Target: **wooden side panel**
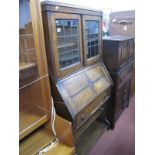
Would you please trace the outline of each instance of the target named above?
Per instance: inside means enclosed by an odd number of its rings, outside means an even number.
[[[35,47],[37,52],[36,52],[38,68],[39,73],[40,77],[46,75],[48,73],[47,66],[46,56],[45,47],[44,36],[43,31],[42,18],[40,5],[40,1],[38,0],[31,0],[30,2],[31,12],[32,20],[33,30],[35,38]]]
[[[73,137],[72,125],[71,122],[68,121],[57,115],[56,118],[55,126],[56,130],[56,132],[61,142],[64,143],[64,144],[69,146],[72,147],[74,146]]]
[[[104,43],[103,50],[103,63],[104,61],[106,68],[107,66],[108,71],[113,71],[117,70],[117,69],[119,65],[119,58],[120,60],[119,52],[119,48],[118,50],[119,45],[118,42],[109,41],[107,40],[103,40],[103,45]]]
[[[53,134],[43,126],[44,127],[42,127],[38,129],[29,136],[22,140],[19,145],[19,154],[22,155],[31,155],[38,154],[40,150],[44,149],[46,147],[51,144],[51,141],[55,138]],[[59,142],[55,147],[48,151],[49,152],[44,153],[44,155],[73,155],[74,153],[74,147],[67,146],[67,145],[62,143],[62,141],[59,141]]]
[[[44,39],[43,27],[42,20],[41,10],[40,1],[38,0],[31,0],[31,5],[32,14],[32,22],[34,29],[34,33],[36,37],[35,40],[36,47],[37,53],[37,59],[38,69],[40,77],[42,77],[46,75],[48,75],[47,61],[46,58],[45,44]],[[45,84],[41,82],[42,91],[45,107],[48,109],[52,108],[51,107],[50,102],[51,104],[51,96],[49,80],[48,78],[48,84],[45,85]],[[49,117],[50,115],[50,113],[46,113],[48,114]]]

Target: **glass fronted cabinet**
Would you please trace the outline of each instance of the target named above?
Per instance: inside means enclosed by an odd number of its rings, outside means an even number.
[[[81,68],[82,64],[83,64],[82,53],[82,45],[81,26],[81,20],[79,15],[71,15],[59,13],[54,13],[52,17],[52,21],[53,25],[52,30],[54,36],[52,42],[53,40],[54,57],[54,61],[56,65],[56,72],[58,77],[61,77],[66,75],[71,71]]]
[[[112,83],[112,81],[102,61],[101,53],[102,49],[102,31],[101,27],[102,15],[102,11],[58,2],[48,1],[44,1],[42,4],[42,14],[43,22],[48,63],[50,78],[51,90],[52,90],[55,108],[58,114],[72,122],[74,137],[75,142],[88,124],[88,127],[100,114],[100,107],[110,98]]]
[[[52,56],[52,60],[48,61],[54,64],[49,66],[50,71],[53,70],[54,75],[52,77],[61,78],[74,72],[88,65],[95,64],[100,58],[102,47],[102,28],[101,24],[102,18],[102,12],[95,11],[91,11],[77,8],[76,9],[71,6],[67,6],[57,3],[54,6],[54,2],[42,2],[47,4],[42,5],[43,20],[45,36],[45,39],[47,43],[47,51],[52,50],[46,53],[49,60]],[[51,11],[47,13],[46,9]],[[67,7],[68,10],[66,10],[66,6]],[[54,66],[52,69],[50,67]],[[49,48],[50,45],[50,50]]]
[[[84,41],[85,60],[86,65],[91,64],[99,60],[101,52],[102,47],[101,46],[101,33],[102,35],[101,26],[101,19],[100,17],[84,16],[83,17],[83,25],[84,31],[83,35]]]
[[[36,11],[38,16],[41,15],[38,10],[39,2],[35,0],[19,0],[19,139],[23,138],[41,125],[45,123],[49,118],[50,112],[46,109],[49,109],[50,105],[50,96],[49,79],[47,69],[46,60],[46,56],[43,37],[43,32],[41,28],[42,21],[37,19],[37,22],[35,17]],[[37,36],[40,36],[39,41]]]

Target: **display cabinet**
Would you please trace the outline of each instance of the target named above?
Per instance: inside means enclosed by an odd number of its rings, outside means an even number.
[[[101,108],[106,101],[110,98],[111,93],[112,81],[102,61],[101,50],[102,52],[102,33],[101,29],[102,13],[101,11],[91,9],[79,6],[75,6],[62,3],[48,1],[44,1],[42,4],[42,13],[44,30],[46,49],[48,64],[48,68],[50,75],[50,82],[56,110],[59,115],[71,121],[73,125],[74,141],[101,113],[103,108]]]
[[[47,67],[46,56],[44,42],[42,25],[41,20],[36,19],[36,14],[40,15],[38,7],[38,1],[34,0],[35,1],[23,0],[19,0],[19,139],[22,139],[34,130],[46,122],[50,118],[51,94],[49,84],[49,77]]]
[[[46,44],[47,52],[47,58],[49,63],[54,65],[49,65],[49,71],[53,72],[53,78],[60,78],[72,73],[80,69],[85,65],[92,64],[96,62],[96,61],[100,59],[101,50],[102,46],[101,35],[101,30],[102,12],[95,10],[88,10],[88,9],[75,6],[62,3],[48,1],[42,2],[43,22],[45,28],[44,28]],[[50,38],[50,43],[49,41]]]
[[[73,155],[74,153],[73,134],[71,122],[68,121],[55,114],[51,113],[52,105],[52,99],[49,81],[48,69],[47,68],[46,56],[44,40],[43,28],[41,15],[40,0],[19,0],[19,155],[32,155],[40,153],[41,150],[47,147],[57,138],[59,138],[59,142],[54,148],[46,152],[46,154],[52,154],[57,155],[62,152],[66,155]],[[52,121],[52,126],[55,127],[56,135],[54,133],[51,126],[51,122],[55,117],[55,121]]]

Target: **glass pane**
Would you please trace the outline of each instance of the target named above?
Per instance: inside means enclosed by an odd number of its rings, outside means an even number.
[[[19,3],[19,72],[20,86],[22,86],[31,82],[37,78],[38,76],[38,74],[36,62],[36,52],[34,40],[32,25],[30,11],[29,1],[27,0],[20,0]]]
[[[24,88],[19,90],[19,124],[19,132],[22,133],[25,129],[29,128],[34,124],[40,120],[41,118],[45,116],[45,110],[43,106],[43,100],[41,86],[41,82],[46,82],[45,81],[45,79],[41,79],[41,81],[40,80],[35,82],[28,86]]]
[[[97,21],[93,21],[87,20],[86,22],[86,26],[85,30],[86,34],[86,46],[87,54],[87,58],[90,58],[95,56],[98,55],[98,51],[99,41],[98,42],[99,38],[99,22]]]
[[[63,19],[65,20],[60,19],[56,19],[56,23],[57,39],[57,44],[59,59],[60,70],[71,65],[73,65],[79,62],[80,62],[80,50],[79,43],[80,45],[79,34],[79,21],[77,20],[71,20]]]
[[[19,132],[20,138],[22,138],[31,131],[35,129],[37,125],[36,126],[37,121],[39,125],[46,119],[45,114],[46,116],[45,109],[43,103],[44,102],[42,92],[41,83],[45,83],[46,82],[44,78],[40,80],[39,80],[37,64],[36,59],[36,50],[34,41],[34,37],[32,23],[30,11],[30,5],[28,0],[19,0],[19,86],[20,84],[19,93]]]

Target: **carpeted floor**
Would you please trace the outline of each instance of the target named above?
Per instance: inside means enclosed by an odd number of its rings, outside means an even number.
[[[103,134],[100,138],[96,144],[92,149],[89,154],[90,155],[135,155],[135,100],[134,95],[130,100],[130,104],[128,108],[125,109],[125,110],[120,117],[117,122],[114,130],[110,130]]]

